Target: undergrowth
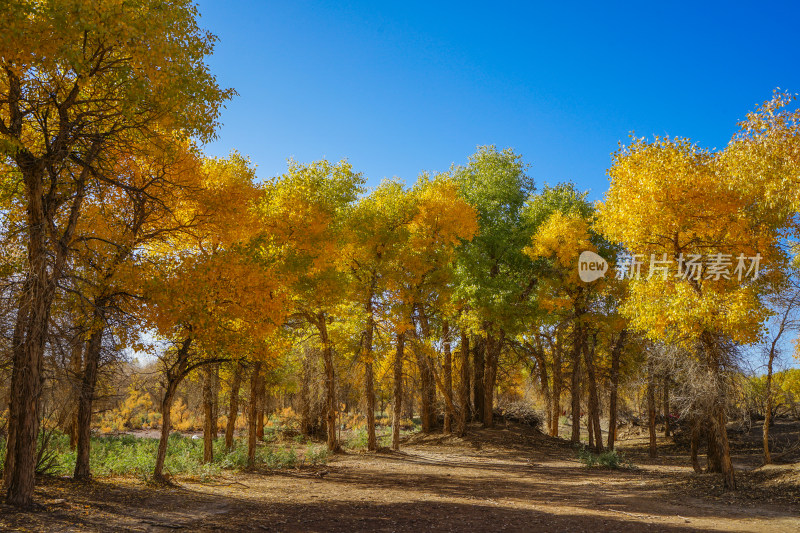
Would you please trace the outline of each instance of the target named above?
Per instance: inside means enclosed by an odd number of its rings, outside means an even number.
[[[138,437],[131,435],[95,436],[91,440],[90,467],[94,477],[121,476],[134,476],[147,479],[152,475],[159,439]],[[214,443],[214,459],[212,463],[203,463],[203,441],[175,433],[169,437],[164,471],[168,474],[197,476],[202,479],[208,479],[218,475],[225,469],[243,470],[247,465],[247,442],[243,439],[237,439],[231,452],[225,450],[224,439],[216,439]],[[328,457],[327,449],[320,445],[308,445],[303,450],[293,446],[268,444],[256,448],[255,466],[271,469],[295,468],[302,466],[326,464]],[[48,460],[45,468],[38,473],[59,476],[72,476],[77,455],[69,446],[69,437],[62,433],[53,433],[48,439],[46,453]],[[4,456],[6,442],[0,438],[0,452]]]
[[[582,446],[577,449],[578,458],[586,467],[597,467],[613,469],[636,469],[631,461],[626,459],[623,453],[616,450],[608,450],[598,454],[594,453],[584,446]]]

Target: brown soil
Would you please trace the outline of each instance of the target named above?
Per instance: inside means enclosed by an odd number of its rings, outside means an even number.
[[[576,458],[575,450],[562,440],[548,438],[530,429],[513,426],[488,430],[473,428],[467,438],[417,435],[409,439],[400,453],[348,454],[337,456],[325,467],[275,472],[231,473],[208,484],[188,478],[177,479],[175,487],[154,487],[133,479],[113,478],[82,485],[65,479],[44,479],[35,494],[42,507],[37,512],[24,512],[0,505],[0,529],[25,531],[365,531],[631,531],[800,531],[800,490],[797,466],[776,466],[738,472],[739,491],[726,493],[715,475],[693,475],[685,457],[664,446],[665,454],[653,461],[644,456],[644,442],[634,439],[622,443],[636,470],[587,469]]]

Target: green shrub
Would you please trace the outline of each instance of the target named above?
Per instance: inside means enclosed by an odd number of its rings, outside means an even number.
[[[276,449],[274,448],[267,448],[263,463],[266,467],[271,469],[292,468],[296,467],[298,464],[298,459],[294,448],[286,448],[282,446]]]
[[[625,458],[624,454],[615,450],[608,450],[598,454],[593,453],[585,447],[578,448],[578,458],[586,467],[598,467],[614,469],[631,469],[635,468],[633,464]]]
[[[363,451],[368,449],[368,433],[366,429],[359,429],[351,431],[348,436],[343,437],[342,444],[344,448],[356,451]],[[392,429],[389,425],[388,427],[376,428],[376,443],[378,448],[390,448],[392,441]],[[400,436],[402,437],[414,434],[420,432],[420,427],[414,425],[412,429],[401,429]]]
[[[311,465],[316,465],[325,464],[329,457],[329,452],[327,448],[322,446],[311,446],[306,449],[306,462]]]
[[[366,450],[368,447],[368,433],[366,429],[360,429],[352,432],[350,436],[346,438],[344,443],[344,447],[354,450]]]

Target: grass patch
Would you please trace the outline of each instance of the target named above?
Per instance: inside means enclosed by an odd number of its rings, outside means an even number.
[[[343,435],[341,441],[341,445],[346,449],[353,451],[366,451],[368,448],[368,432],[366,428],[359,428],[361,429],[352,430]],[[392,441],[392,430],[391,426],[381,426],[376,429],[376,443],[378,448],[390,448]],[[400,431],[400,436],[403,437],[420,432],[420,427],[414,426],[413,429]]]
[[[586,467],[595,467],[613,469],[635,469],[635,466],[630,461],[626,459],[623,453],[616,450],[608,450],[598,454],[593,453],[585,447],[580,447],[578,450],[578,458]]]
[[[362,451],[368,449],[368,433],[366,429],[359,429],[351,432],[348,436],[344,438],[342,444],[344,448],[358,451]]]
[[[155,466],[155,458],[158,446],[158,439],[137,437],[132,435],[96,436],[91,439],[90,468],[94,477],[131,476],[149,479]],[[225,469],[244,469],[247,465],[247,442],[243,439],[237,439],[233,449],[229,452],[224,449],[224,439],[216,439],[214,443],[214,459],[212,463],[203,463],[203,440],[189,438],[174,432],[169,438],[164,470],[170,475],[190,475],[205,480],[218,475]],[[329,452],[321,445],[307,445],[303,451],[291,446],[266,445],[256,447],[255,465],[273,469],[297,468],[301,466],[326,464]],[[69,446],[69,436],[55,432],[49,439],[47,452],[52,458],[52,465],[48,471],[49,475],[72,476],[77,455]],[[0,452],[5,453],[5,440],[0,438]]]

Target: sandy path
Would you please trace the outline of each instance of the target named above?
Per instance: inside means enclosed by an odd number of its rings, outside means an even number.
[[[229,474],[211,484],[184,479],[177,488],[153,488],[132,480],[106,480],[86,486],[53,479],[38,490],[46,510],[34,515],[1,508],[0,526],[52,531],[404,531],[738,531],[783,532],[800,531],[800,504],[780,504],[691,493],[685,481],[693,477],[684,466],[654,465],[631,471],[588,470],[574,458],[571,448],[554,442],[525,443],[526,437],[495,430],[465,441],[454,439],[411,444],[398,453],[350,454],[336,457],[328,466],[318,469],[267,473]]]

